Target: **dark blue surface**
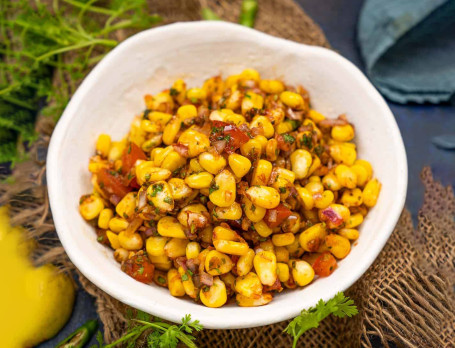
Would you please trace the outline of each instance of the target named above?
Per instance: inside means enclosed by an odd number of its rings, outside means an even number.
[[[436,106],[426,105],[403,105],[388,103],[395,116],[403,137],[408,157],[409,175],[409,183],[406,204],[415,218],[422,203],[423,189],[420,182],[419,175],[423,166],[430,165],[433,170],[434,176],[445,184],[455,185],[455,151],[443,151],[433,146],[430,139],[434,136],[449,133],[455,133],[455,105],[440,105]],[[323,29],[333,48],[363,70],[363,65],[361,61],[355,39],[357,18],[363,0],[298,0],[305,10]],[[96,317],[94,301],[85,291],[79,290],[73,316],[69,322],[56,338],[39,346],[43,348],[53,348],[61,340],[89,319]]]

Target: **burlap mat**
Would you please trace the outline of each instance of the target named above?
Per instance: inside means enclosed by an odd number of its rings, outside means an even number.
[[[422,180],[425,187],[424,204],[418,215],[418,227],[414,230],[409,212],[404,210],[393,234],[380,255],[364,276],[347,291],[359,307],[359,315],[348,320],[329,317],[317,329],[309,330],[298,343],[302,347],[371,347],[373,340],[380,340],[386,348],[392,342],[401,347],[455,347],[455,299],[453,289],[455,278],[454,270],[455,254],[455,200],[452,188],[446,188],[434,181],[429,168],[425,168],[422,173]],[[48,119],[40,117],[36,128],[41,138],[31,149],[31,160],[17,166],[14,172],[15,185],[0,185],[0,205],[9,203],[11,207],[12,223],[27,226],[30,238],[38,240],[38,248],[34,259],[37,264],[52,262],[59,265],[63,271],[76,271],[61,246],[55,232],[49,207],[45,182],[45,155],[48,142],[53,126]],[[260,9],[256,23],[256,28],[273,35],[313,45],[329,46],[322,32],[293,1],[260,0]],[[201,347],[290,347],[291,338],[282,332],[288,322],[258,328],[235,330],[205,330],[200,333],[196,343]],[[167,23],[178,21],[200,19],[200,3],[210,8],[225,20],[237,21],[240,1],[151,0],[151,9],[165,17]],[[78,272],[80,282],[86,291],[95,297],[98,314],[104,325],[105,340],[109,342],[119,337],[126,328],[125,306],[96,287]]]

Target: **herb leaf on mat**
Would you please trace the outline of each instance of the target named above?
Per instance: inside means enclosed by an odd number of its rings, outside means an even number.
[[[307,310],[303,310],[299,316],[293,319],[285,329],[284,331],[293,337],[293,348],[295,348],[300,337],[304,333],[310,329],[318,327],[320,322],[331,314],[337,317],[351,317],[359,313],[358,312],[353,300],[343,294],[343,292],[338,292],[335,297],[325,302],[321,298],[314,308],[313,306]]]
[[[148,28],[162,20],[159,16],[150,14],[145,0],[113,0],[101,2],[99,6],[96,0],[56,0],[43,2],[27,0],[10,1],[0,0],[0,54],[2,58],[0,65],[0,128],[9,132],[0,131],[0,143],[7,144],[0,154],[0,162],[17,161],[19,157],[13,146],[17,141],[34,141],[33,125],[38,109],[45,115],[52,115],[54,119],[58,119],[80,81],[105,54],[119,43],[119,30],[139,30]]]
[[[191,315],[183,316],[181,325],[173,325],[163,322],[160,318],[155,318],[141,311],[137,311],[136,319],[130,319],[127,332],[115,342],[105,345],[101,334],[97,335],[98,344],[90,348],[107,348],[120,347],[126,344],[126,347],[136,347],[139,339],[144,335],[143,339],[147,342],[147,347],[152,348],[176,348],[180,342],[191,348],[198,348],[194,342],[195,338],[192,334],[195,331],[201,331],[203,328],[197,320],[191,322]]]

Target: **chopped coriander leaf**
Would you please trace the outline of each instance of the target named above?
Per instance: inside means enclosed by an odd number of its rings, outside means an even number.
[[[288,134],[284,134],[282,135],[285,142],[291,144],[295,142],[295,138],[292,135]]]
[[[303,134],[303,136],[301,140],[302,144],[310,149],[313,147],[312,140],[312,138],[306,134]]]
[[[210,186],[209,191],[209,195],[213,193],[213,192],[218,190],[219,189],[219,185],[218,187],[215,183],[214,185]]]
[[[199,103],[199,100],[196,98],[192,98],[190,99],[191,103],[195,104]]]
[[[169,94],[172,96],[176,96],[180,93],[179,92],[178,90],[174,88],[170,88]]]
[[[158,192],[162,192],[163,190],[163,184],[155,184],[154,186],[153,184],[153,189],[151,195],[152,197],[156,197],[156,196]]]
[[[182,275],[181,278],[182,281],[188,281],[189,278],[187,274],[186,273]]]
[[[296,120],[290,120],[287,122],[291,123],[293,130],[297,129],[300,125],[300,122]]]
[[[125,219],[129,219],[129,218],[128,214],[124,212],[123,215],[123,216]]]
[[[97,239],[98,242],[103,242],[104,238],[103,236],[99,236]]]
[[[285,192],[286,194],[286,187],[280,187],[279,189],[280,193],[284,194]]]
[[[150,173],[146,173],[145,176],[145,180],[148,181],[150,180],[151,176],[151,174]]]
[[[136,272],[140,275],[142,275],[144,272],[144,267],[142,267]]]
[[[157,279],[159,283],[164,284],[166,283],[166,281],[164,277],[160,276],[159,275]]]
[[[131,152],[132,146],[131,148],[131,144],[130,142],[127,153],[130,154]]]
[[[169,204],[173,204],[173,199],[170,197],[166,197],[162,200],[166,203]]]

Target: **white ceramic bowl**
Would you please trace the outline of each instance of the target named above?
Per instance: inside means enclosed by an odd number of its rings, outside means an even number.
[[[47,176],[51,207],[58,235],[70,259],[86,277],[104,291],[126,304],[177,323],[188,312],[206,327],[220,329],[254,327],[278,322],[298,315],[300,311],[313,305],[320,299],[327,300],[354,283],[374,261],[392,232],[404,205],[407,182],[407,167],[405,151],[399,130],[392,114],[383,99],[366,78],[354,65],[336,53],[327,49],[300,44],[277,38],[237,25],[221,22],[194,22],[174,24],[144,31],[124,41],[103,59],[86,78],[68,105],[52,136],[47,159]],[[214,310],[185,299],[172,297],[166,289],[137,282],[121,271],[110,250],[97,243],[94,231],[78,213],[78,197],[92,190],[87,166],[89,157],[93,155],[96,138],[99,133],[108,133],[115,139],[121,139],[128,131],[132,118],[144,109],[143,94],[155,93],[170,86],[175,79],[182,78],[191,86],[198,86],[207,78],[220,73],[224,76],[242,71],[246,67],[256,68],[264,78],[280,78],[290,84],[301,84],[310,91],[312,107],[331,118],[345,112],[355,126],[359,157],[369,160],[374,167],[375,175],[382,183],[382,189],[377,205],[368,215],[360,230],[360,237],[349,255],[339,263],[339,267],[330,277],[318,279],[305,288],[284,292],[275,296],[271,303],[262,307],[244,308],[231,305]]]

